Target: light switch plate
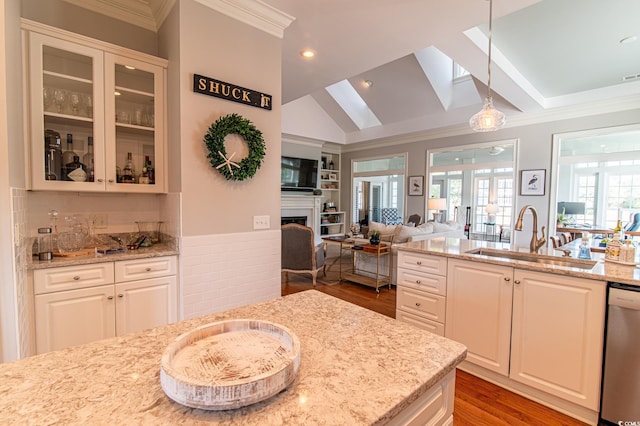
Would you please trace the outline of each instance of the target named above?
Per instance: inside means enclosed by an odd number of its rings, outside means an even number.
[[[269,229],[270,227],[270,216],[266,215],[267,216],[254,216],[253,219],[253,228],[254,230],[261,229]]]

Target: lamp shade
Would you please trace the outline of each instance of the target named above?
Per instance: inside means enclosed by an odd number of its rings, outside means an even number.
[[[446,210],[446,198],[429,198],[428,201],[428,209],[431,210]]]
[[[494,214],[494,215],[498,212],[499,208],[498,205],[491,203],[489,204],[487,204],[485,209],[488,214]]]

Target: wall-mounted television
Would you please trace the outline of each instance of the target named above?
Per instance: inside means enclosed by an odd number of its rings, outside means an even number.
[[[310,192],[317,188],[318,176],[318,159],[311,159],[281,156],[281,191],[297,191]]]

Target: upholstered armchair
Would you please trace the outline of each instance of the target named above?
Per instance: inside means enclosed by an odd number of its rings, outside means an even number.
[[[325,256],[324,245],[314,246],[314,233],[312,228],[294,223],[282,225],[281,254],[282,269],[285,273],[285,282],[288,282],[288,273],[310,273],[315,287],[317,274],[321,269],[326,276],[325,265]]]
[[[399,225],[403,224],[403,220],[399,215],[397,208],[382,208],[381,213],[381,222],[387,225]]]

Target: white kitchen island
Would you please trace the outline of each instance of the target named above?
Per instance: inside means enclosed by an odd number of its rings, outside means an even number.
[[[421,424],[432,418],[439,419],[435,424],[451,422],[455,368],[466,356],[466,346],[316,291],[310,290],[269,301],[181,322],[143,332],[95,342],[0,365],[0,424],[141,424],[344,425]],[[159,378],[161,356],[168,344],[181,334],[203,324],[233,318],[251,318],[275,322],[289,328],[301,341],[301,366],[295,381],[286,390],[262,402],[236,410],[210,411],[189,408],[172,401],[162,391]]]

